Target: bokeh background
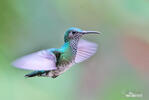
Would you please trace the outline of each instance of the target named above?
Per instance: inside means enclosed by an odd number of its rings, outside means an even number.
[[[149,0],[0,0],[0,100],[148,100],[149,98],[149,27]],[[36,51],[53,47],[58,48],[63,44],[63,37],[65,30],[70,27],[77,27],[86,30],[101,31],[102,35],[93,35],[85,36],[84,38],[99,44],[99,48],[97,54],[85,62],[75,65],[71,69],[55,79],[49,78],[41,78],[37,77],[28,79],[24,78],[24,74],[31,72],[15,68],[10,63],[17,58]],[[124,96],[130,92],[137,94],[141,94],[144,96],[142,97],[129,98]]]

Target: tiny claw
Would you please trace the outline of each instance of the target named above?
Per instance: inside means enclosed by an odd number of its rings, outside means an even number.
[[[58,77],[58,75],[53,75],[52,78],[54,78]]]

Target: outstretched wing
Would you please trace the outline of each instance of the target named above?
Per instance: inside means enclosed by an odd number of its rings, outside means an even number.
[[[20,58],[13,62],[13,66],[17,67],[18,68],[30,70],[52,70],[56,69],[56,58],[55,56],[51,51],[47,50],[41,50],[43,51],[39,51],[26,56]]]
[[[94,54],[96,53],[97,47],[98,47],[96,43],[90,42],[82,39],[80,40],[79,40],[77,52],[75,60],[75,63],[79,63],[89,58]]]

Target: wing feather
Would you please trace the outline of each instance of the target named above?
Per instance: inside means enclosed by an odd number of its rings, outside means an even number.
[[[75,61],[77,63],[79,63],[89,58],[96,53],[97,47],[98,47],[96,43],[91,42],[81,39],[78,44],[78,47],[76,56]]]
[[[43,51],[39,51],[28,55],[20,58],[13,62],[13,66],[17,67],[18,68],[30,70],[52,70],[56,69],[56,58],[54,54],[48,50],[41,50]]]

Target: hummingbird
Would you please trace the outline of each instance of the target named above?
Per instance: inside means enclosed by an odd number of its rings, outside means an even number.
[[[31,70],[34,71],[30,73],[25,75],[25,77],[33,77],[37,76],[42,77],[48,77],[55,78],[65,72],[73,66],[74,64],[79,63],[89,58],[95,54],[97,50],[97,46],[98,47],[96,43],[90,42],[80,38],[83,37],[81,36],[88,34],[100,34],[100,32],[94,31],[85,31],[78,28],[72,27],[67,30],[66,31],[64,35],[64,43],[62,47],[58,48],[54,48],[38,51],[34,53],[27,55],[18,59],[12,63],[13,66],[19,68],[27,70]]]

